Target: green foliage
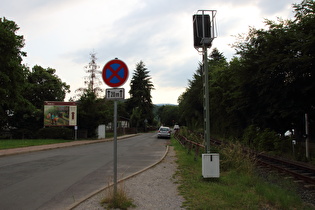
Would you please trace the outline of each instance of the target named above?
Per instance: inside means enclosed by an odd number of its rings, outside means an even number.
[[[43,67],[37,65],[32,68],[32,71],[25,71],[25,75],[26,81],[24,85],[24,90],[22,94],[23,97],[33,108],[22,106],[17,107],[10,119],[9,123],[10,125],[19,129],[27,130],[34,133],[36,130],[40,129],[43,125],[43,111],[44,101],[63,101],[65,97],[66,93],[70,92],[70,86],[65,83],[55,74],[56,70],[51,68],[44,69]]]
[[[132,118],[139,120],[133,124],[142,127],[144,127],[144,123],[145,119],[147,120],[149,124],[152,124],[154,119],[153,112],[153,108],[151,92],[154,88],[149,73],[142,60],[140,62],[136,64],[136,68],[134,71],[133,76],[131,80],[129,94],[130,92],[130,98],[128,99],[126,108],[129,112],[131,116],[135,109],[140,109],[136,111],[138,112],[136,113],[140,113],[140,118]]]
[[[195,142],[200,144],[204,144],[205,143],[203,139],[203,131],[202,129],[198,130],[196,130],[193,132],[189,130],[186,126],[181,126],[179,131],[180,133],[180,135],[184,136],[188,139]]]
[[[124,188],[123,184],[120,184],[117,189],[117,191],[115,194],[113,187],[108,188],[106,197],[102,199],[101,204],[106,204],[105,208],[108,209],[117,209],[126,210],[129,208],[137,207],[133,204],[133,200],[127,196],[126,190]]]
[[[174,105],[164,105],[160,107],[159,108],[157,114],[159,118],[161,124],[164,125],[172,126],[176,124],[178,124],[179,120],[179,115],[178,106]]]
[[[141,110],[137,107],[133,109],[132,112],[130,119],[130,125],[133,127],[138,128],[140,125],[141,120],[142,118],[141,119],[142,114]]]
[[[254,139],[256,139],[259,133],[258,132],[259,130],[260,129],[253,125],[251,125],[247,127],[244,131],[244,133],[242,139],[243,143],[248,146],[252,148],[254,147],[253,142],[254,144]]]
[[[308,112],[310,127],[314,127],[315,108],[315,77],[315,47],[315,2],[311,0],[306,0],[293,6],[295,10],[295,17],[291,20],[283,20],[279,18],[277,21],[265,20],[265,29],[251,28],[246,36],[239,36],[239,41],[233,44],[238,56],[227,62],[223,55],[217,49],[213,49],[208,59],[209,67],[210,128],[211,135],[222,136],[226,138],[240,138],[244,136],[247,143],[262,150],[288,150],[287,139],[279,138],[277,134],[282,135],[288,130],[295,129],[297,141],[303,141],[302,135],[304,131],[304,114]],[[202,67],[200,67],[189,82],[187,90],[178,98],[181,124],[186,125],[192,129],[202,128],[203,126]],[[244,130],[252,124],[259,132],[260,138],[249,138],[250,133],[244,134]]]
[[[24,47],[24,37],[16,34],[19,29],[16,23],[5,18],[0,18],[0,100],[0,128],[7,124],[10,116],[18,107],[29,107],[30,105],[22,96],[24,89],[24,82],[25,84],[24,75],[25,67],[21,64],[23,56],[26,56],[26,53],[20,50]]]
[[[95,96],[94,92],[86,91],[81,97],[78,102],[78,127],[83,130],[87,130],[88,132],[88,137],[95,137],[96,135],[96,130],[99,124],[107,124],[112,121],[113,117],[113,103],[114,102],[103,99],[97,99],[96,94]]]
[[[0,149],[7,149],[24,147],[35,146],[51,144],[54,144],[68,142],[67,140],[62,139],[7,139],[5,140],[0,140]]]
[[[252,155],[244,151],[243,146],[238,142],[234,143],[232,143],[224,144],[220,150],[220,159],[221,159],[220,163],[220,167],[222,171],[228,171],[233,170],[238,173],[241,173],[251,175],[253,174],[255,167],[255,163],[254,159],[255,159]]]
[[[193,76],[193,80],[189,80],[189,86],[184,93],[181,94],[178,99],[180,116],[180,124],[183,125],[187,125],[188,127],[195,128],[202,127],[203,125],[203,112],[202,114],[203,107],[203,103],[202,98],[203,100],[202,85],[202,69],[201,64]]]
[[[242,57],[243,66],[240,70],[246,87],[243,91],[250,104],[248,112],[252,118],[252,122],[258,125],[262,128],[270,128],[280,133],[282,133],[289,129],[293,122],[297,127],[301,123],[300,119],[305,112],[309,112],[314,113],[314,108],[315,101],[313,95],[315,94],[314,73],[314,63],[315,53],[314,48],[315,38],[314,40],[315,30],[314,1],[303,1],[302,3],[295,6],[296,19],[292,21],[279,19],[277,22],[266,20],[267,30],[261,29],[251,29],[247,37],[236,45],[238,53]]]
[[[0,18],[0,96],[1,100],[0,105],[0,129],[6,129],[17,128],[15,134],[19,134],[20,131],[23,137],[26,134],[33,133],[42,126],[43,121],[42,116],[43,101],[63,101],[70,87],[55,75],[55,70],[50,68],[45,69],[36,65],[30,72],[28,68],[21,64],[23,56],[26,56],[26,53],[21,51],[24,45],[24,37],[16,34],[19,28],[13,21],[10,21],[5,18]]]
[[[281,136],[277,134],[269,129],[268,128],[263,130],[259,129],[257,126],[251,125],[245,129],[244,134],[242,138],[243,143],[253,149],[260,151],[266,151],[285,152],[289,149],[291,144],[290,142],[290,138]]]
[[[48,128],[43,128],[39,130],[38,130],[37,134],[37,138],[42,139],[65,139],[67,140],[74,139],[74,130],[69,128],[57,127],[46,127]]]
[[[32,69],[32,71],[27,73],[27,83],[25,88],[24,97],[34,105],[38,109],[42,109],[44,101],[63,101],[67,93],[71,92],[70,91],[70,86],[65,83],[55,74],[57,70],[50,68],[46,69],[40,66],[36,65]]]
[[[307,205],[303,204],[300,198],[295,192],[294,185],[290,185],[290,188],[283,187],[283,179],[275,179],[271,183],[257,176],[253,168],[253,163],[245,156],[240,152],[240,145],[231,145],[224,151],[220,151],[220,162],[222,169],[219,179],[203,179],[201,175],[202,167],[201,158],[194,160],[193,154],[187,154],[186,150],[176,141],[172,139],[172,145],[174,145],[178,160],[178,170],[175,176],[179,176],[179,189],[180,193],[185,199],[183,207],[187,209],[267,209],[306,209]],[[246,166],[243,166],[243,161]]]

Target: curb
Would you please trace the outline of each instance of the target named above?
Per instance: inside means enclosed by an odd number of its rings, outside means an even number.
[[[103,187],[91,193],[77,202],[73,204],[67,208],[65,209],[70,210],[72,210],[78,206],[85,201],[94,196],[102,191],[103,191],[109,188],[115,184],[111,183],[110,185]],[[149,166],[143,169],[128,176],[122,179],[120,179],[116,182],[118,183],[122,182],[131,178],[153,167],[160,163],[163,159],[164,160],[169,151],[169,147],[168,145],[164,154],[161,159]]]
[[[27,147],[17,148],[10,149],[0,150],[0,158],[2,157],[14,155],[19,154],[29,153],[33,152],[49,150],[55,149],[62,148],[77,146],[85,145],[90,144],[101,143],[105,142],[112,141],[115,139],[113,138],[109,138],[107,139],[95,140],[81,141],[83,142],[77,141],[67,142],[63,143],[51,144],[45,145],[31,146]],[[131,135],[126,135],[117,137],[117,140],[120,140],[136,136],[137,134],[129,134]]]

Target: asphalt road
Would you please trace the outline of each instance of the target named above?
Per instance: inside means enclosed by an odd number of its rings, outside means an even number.
[[[113,142],[100,143],[70,147],[30,153],[10,156],[0,158],[0,209],[7,210],[62,209],[64,209],[92,192],[113,181]],[[158,161],[163,155],[167,147],[165,147],[167,140],[157,138],[155,133],[149,133],[118,141],[118,179],[120,179],[134,173]]]

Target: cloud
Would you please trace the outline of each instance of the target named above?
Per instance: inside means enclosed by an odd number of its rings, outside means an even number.
[[[276,0],[278,1],[270,0],[262,0],[258,1],[258,7],[261,9],[262,13],[266,15],[267,16],[271,16],[273,17],[280,13],[288,13],[292,11],[292,5],[296,2],[285,0]]]
[[[89,63],[90,53],[94,51],[98,59],[97,62],[101,69],[108,61],[117,57],[122,60],[128,65],[130,73],[129,79],[123,86],[128,93],[131,76],[136,64],[142,59],[149,71],[156,89],[152,93],[154,103],[177,103],[177,98],[186,88],[202,57],[193,47],[192,16],[200,9],[212,9],[217,10],[217,25],[218,37],[214,40],[212,49],[216,46],[229,60],[234,54],[234,50],[229,46],[235,42],[234,34],[247,33],[249,26],[264,27],[263,18],[292,17],[292,4],[286,0],[259,0],[255,1],[249,0],[228,0],[224,1],[204,0],[116,0],[48,0],[44,1],[36,0],[2,0],[0,12],[4,16],[16,22],[20,27],[19,34],[24,35],[26,44],[25,49],[28,55],[24,62],[31,67],[37,64],[45,68],[50,67],[55,69],[58,76],[65,82],[71,86],[72,94],[67,97],[72,96],[77,88],[84,86],[84,76],[87,76],[84,67]]]

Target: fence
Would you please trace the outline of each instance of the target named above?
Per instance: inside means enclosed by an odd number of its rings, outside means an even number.
[[[174,135],[175,139],[177,139],[181,145],[182,145],[188,149],[188,153],[191,153],[189,152],[193,151],[195,152],[194,157],[195,161],[199,155],[200,152],[204,152],[205,150],[205,146],[201,144],[199,144],[193,141],[189,140],[185,137],[179,134],[179,131],[176,131]]]

